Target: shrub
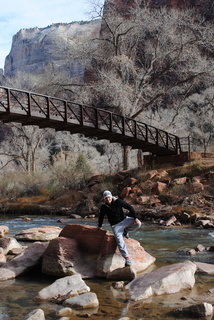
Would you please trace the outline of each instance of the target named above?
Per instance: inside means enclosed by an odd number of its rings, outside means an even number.
[[[186,176],[191,178],[197,175],[200,175],[205,169],[200,163],[194,162],[195,163],[185,165],[181,167],[169,170],[168,172],[169,176],[173,179],[180,177],[182,177]]]
[[[187,195],[188,193],[188,186],[184,184],[178,185],[179,184],[175,185],[169,189],[168,193],[176,196],[183,197]]]

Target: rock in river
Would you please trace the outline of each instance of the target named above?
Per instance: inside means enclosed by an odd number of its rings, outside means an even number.
[[[182,263],[178,263],[162,267],[150,273],[140,276],[132,281],[125,287],[128,291],[129,296],[131,300],[142,300],[154,295],[170,294],[178,292],[182,289],[192,289],[195,283],[195,279],[194,275],[197,268],[195,264],[190,261],[186,261]]]
[[[17,240],[22,241],[49,241],[57,237],[59,237],[58,236],[62,230],[62,228],[54,226],[41,226],[43,227],[33,228],[32,228],[20,231],[15,237]]]
[[[42,273],[59,276],[71,275],[79,272],[83,278],[88,278],[99,277],[106,278],[107,274],[118,268],[124,268],[125,262],[118,249],[114,236],[105,230],[86,225],[76,225],[68,224],[63,229],[58,238],[51,240],[43,256]],[[148,268],[156,259],[146,252],[139,242],[133,239],[125,239],[126,245],[133,263],[132,266],[136,272],[142,271]]]

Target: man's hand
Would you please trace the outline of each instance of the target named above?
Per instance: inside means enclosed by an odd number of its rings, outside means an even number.
[[[140,222],[140,221],[137,217],[134,221],[135,224],[139,224]]]

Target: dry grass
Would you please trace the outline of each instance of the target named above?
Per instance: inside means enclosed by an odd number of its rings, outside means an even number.
[[[28,205],[43,204],[47,203],[49,200],[49,198],[42,195],[41,196],[37,196],[25,197],[17,198],[16,200],[16,204],[24,206],[22,205]]]
[[[15,203],[21,206],[26,205],[45,204],[58,201],[59,203],[64,205],[73,203],[78,200],[77,192],[75,190],[85,186],[87,180],[92,173],[90,167],[83,156],[79,156],[76,162],[69,162],[62,165],[57,165],[48,170],[34,173],[20,172],[10,172],[8,173],[2,172],[0,176],[0,203],[7,203],[5,202]]]

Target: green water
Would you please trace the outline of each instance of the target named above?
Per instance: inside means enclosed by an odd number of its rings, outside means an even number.
[[[214,299],[214,294],[207,294],[208,290],[214,287],[213,276],[199,274],[195,276],[196,284],[192,290],[185,290],[175,294],[158,296],[147,299],[141,302],[131,302],[127,300],[124,291],[119,291],[114,289],[114,281],[92,280],[85,280],[91,291],[96,293],[100,304],[98,309],[94,314],[90,315],[90,319],[109,320],[116,320],[122,317],[128,317],[132,320],[160,320],[164,319],[168,320],[177,319],[169,314],[171,310],[199,302],[208,302],[213,303]],[[147,272],[153,270],[162,266],[183,261],[187,259],[193,261],[197,261],[209,263],[214,263],[214,252],[203,252],[191,257],[181,253],[184,248],[194,248],[197,244],[202,244],[207,247],[213,244],[214,236],[214,231],[210,230],[189,228],[163,228],[156,225],[144,225],[131,236],[140,242],[144,249],[156,258],[155,265],[150,268]],[[57,305],[49,303],[42,304],[38,304],[33,301],[33,297],[44,287],[52,283],[55,279],[42,274],[38,270],[33,273],[21,276],[13,280],[0,282],[0,320],[23,320],[26,314],[34,309],[39,308],[44,310],[46,320],[52,320],[59,319],[56,315]],[[51,225],[63,228],[65,224],[58,223],[58,217],[32,217],[32,220],[27,222],[20,218],[12,219],[1,219],[1,224],[8,226],[10,230],[8,236],[12,237],[21,230],[35,227]],[[96,220],[70,220],[66,223],[96,225]],[[72,315],[70,319],[75,320],[87,317],[83,314]],[[104,224],[103,228],[109,230],[109,226]]]

